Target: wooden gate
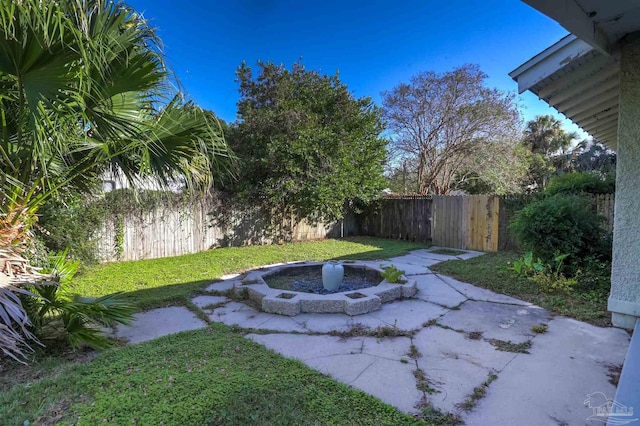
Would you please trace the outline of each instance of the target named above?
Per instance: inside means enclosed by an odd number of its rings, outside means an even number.
[[[452,248],[498,252],[499,218],[500,197],[491,195],[467,195],[463,196],[434,196],[432,207],[432,241],[434,245]]]

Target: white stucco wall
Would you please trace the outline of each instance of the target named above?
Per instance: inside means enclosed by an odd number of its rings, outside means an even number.
[[[636,317],[640,317],[640,31],[628,36],[622,46],[617,155],[617,170],[613,248],[612,286],[608,307],[613,313],[613,324],[625,328],[634,328]]]

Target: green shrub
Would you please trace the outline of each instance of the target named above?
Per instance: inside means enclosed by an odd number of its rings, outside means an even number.
[[[92,198],[71,194],[67,194],[63,199],[51,200],[39,210],[38,226],[35,232],[36,239],[42,241],[49,253],[57,253],[66,250],[73,259],[79,260],[84,264],[89,265],[97,263],[97,245],[100,231],[107,220],[114,224],[116,230],[115,241],[112,242],[118,252],[122,247],[122,234],[123,218],[133,214],[140,215],[161,207],[172,207],[186,205],[191,201],[186,195],[169,192],[148,190],[142,190],[135,192],[129,189],[119,189],[105,193],[102,197]],[[43,254],[38,254],[41,259]]]
[[[510,268],[519,275],[527,277],[539,287],[541,291],[548,294],[559,293],[568,294],[572,292],[574,288],[578,283],[577,278],[582,272],[577,270],[574,277],[568,278],[562,273],[565,268],[564,260],[568,257],[567,253],[555,256],[552,263],[543,264],[541,260],[534,260],[532,252],[528,252],[523,258],[515,260]]]
[[[579,194],[583,193],[594,194],[612,194],[615,190],[615,180],[611,178],[603,179],[596,174],[587,172],[576,172],[572,173],[565,173],[551,178],[544,192],[548,195],[565,194]]]
[[[38,222],[39,226],[35,233],[37,238],[43,242],[48,252],[54,253],[68,250],[72,257],[86,264],[97,264],[96,254],[97,244],[97,235],[106,217],[106,211],[100,203],[87,201],[77,196],[69,196],[62,200],[51,200],[40,209]]]
[[[519,275],[524,276],[530,276],[537,272],[541,272],[545,269],[540,259],[534,260],[532,251],[530,251],[521,258],[514,261],[510,268],[514,271]]]
[[[576,290],[581,293],[589,293],[598,294],[602,297],[606,298],[611,288],[611,262],[603,261],[597,258],[591,257],[585,259],[581,268],[581,274],[579,275]]]
[[[523,248],[531,251],[545,263],[553,264],[556,257],[560,254],[567,254],[569,263],[573,269],[577,269],[584,259],[591,256],[605,258],[610,250],[601,225],[603,218],[595,213],[590,207],[590,201],[584,197],[575,195],[557,195],[531,203],[516,214],[510,225],[510,229],[514,232]]]
[[[533,282],[537,284],[544,293],[549,294],[568,294],[572,292],[577,284],[577,278],[568,278],[561,274],[548,271],[537,273],[530,278]]]

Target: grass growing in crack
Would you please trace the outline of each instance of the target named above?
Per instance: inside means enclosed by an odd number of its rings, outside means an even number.
[[[207,315],[195,304],[190,300],[186,300],[188,301],[185,301],[185,307],[186,307],[192,312],[196,315],[196,317],[208,324],[209,323],[211,322]]]
[[[543,334],[547,332],[548,330],[548,325],[546,324],[541,324],[535,325],[532,326],[531,329],[532,332],[538,334]]]
[[[424,328],[433,326],[437,324],[437,320],[436,319],[432,319],[428,321],[423,323],[422,326]]]
[[[202,311],[207,310],[213,311],[218,308],[225,306],[228,302],[229,301],[222,301],[224,302],[212,303],[208,304],[202,307]]]
[[[467,337],[472,340],[478,340],[482,339],[483,335],[483,332],[479,331],[472,331],[467,334]]]
[[[520,343],[514,343],[510,341],[505,341],[496,339],[492,339],[488,342],[497,348],[496,350],[507,352],[519,353],[523,353],[528,354],[528,350],[532,347],[531,341],[527,341]]]
[[[425,373],[422,369],[418,367],[413,372],[414,376],[416,380],[416,388],[421,391],[427,394],[433,394],[441,392],[436,389],[431,387],[429,383]]]
[[[487,389],[492,382],[497,379],[497,375],[492,373],[488,377],[481,385],[477,386],[467,398],[463,403],[457,404],[457,408],[461,409],[467,412],[471,411],[477,404],[480,400],[486,396]]]
[[[455,329],[447,325],[441,324],[436,322],[434,325],[437,327],[447,330],[451,330],[460,333],[464,333],[464,331],[462,330]]]
[[[410,346],[410,350],[408,354],[408,356],[412,359],[416,360],[421,357],[421,354],[418,349],[414,344],[411,344]]]
[[[451,327],[437,322],[437,319],[432,319],[422,324],[422,328],[423,326],[425,328],[433,326],[441,328],[447,330],[451,330],[462,333],[464,332],[460,330],[457,330]]]
[[[460,416],[455,414],[450,413],[446,413],[432,406],[429,403],[425,402],[421,404],[419,418],[425,421],[431,425],[443,425],[452,426],[463,425],[464,423]]]
[[[351,329],[344,331],[333,330],[328,333],[330,335],[343,338],[362,336],[382,338],[395,337],[411,337],[416,334],[416,330],[405,331],[396,327],[388,326],[383,326],[372,329],[372,328],[359,324],[355,324]]]

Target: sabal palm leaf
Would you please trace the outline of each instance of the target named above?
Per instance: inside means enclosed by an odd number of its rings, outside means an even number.
[[[3,121],[0,160],[3,170],[11,170],[20,185],[6,179],[0,180],[0,194],[10,203],[2,202],[3,213],[7,214],[17,208],[35,210],[61,187],[75,185],[83,189],[107,167],[115,165],[133,183],[141,176],[154,176],[162,184],[183,175],[192,186],[208,186],[211,182],[211,174],[222,175],[233,167],[232,156],[211,116],[177,96],[169,98],[169,74],[164,65],[158,39],[146,22],[123,4],[94,0],[70,0],[42,4],[41,0],[1,1],[0,27],[5,33],[4,40],[0,37],[0,82],[7,90],[0,102],[0,116],[8,118]]]
[[[114,166],[134,183],[142,177],[153,177],[163,184],[183,176],[191,186],[205,187],[211,184],[213,174],[225,173],[233,167],[233,157],[223,140],[213,117],[173,94],[170,74],[165,66],[159,40],[147,22],[124,3],[101,0],[0,0],[0,248],[17,253],[39,208],[62,188],[71,187],[88,191],[103,171]]]
[[[183,102],[181,97],[176,96],[165,108],[147,119],[141,137],[144,142],[136,148],[114,157],[114,163],[127,177],[136,175],[155,178],[158,183],[167,185],[179,178],[185,178],[188,187],[209,187],[214,176],[232,176],[235,165],[235,158],[225,142],[217,120],[210,114],[190,102]]]

